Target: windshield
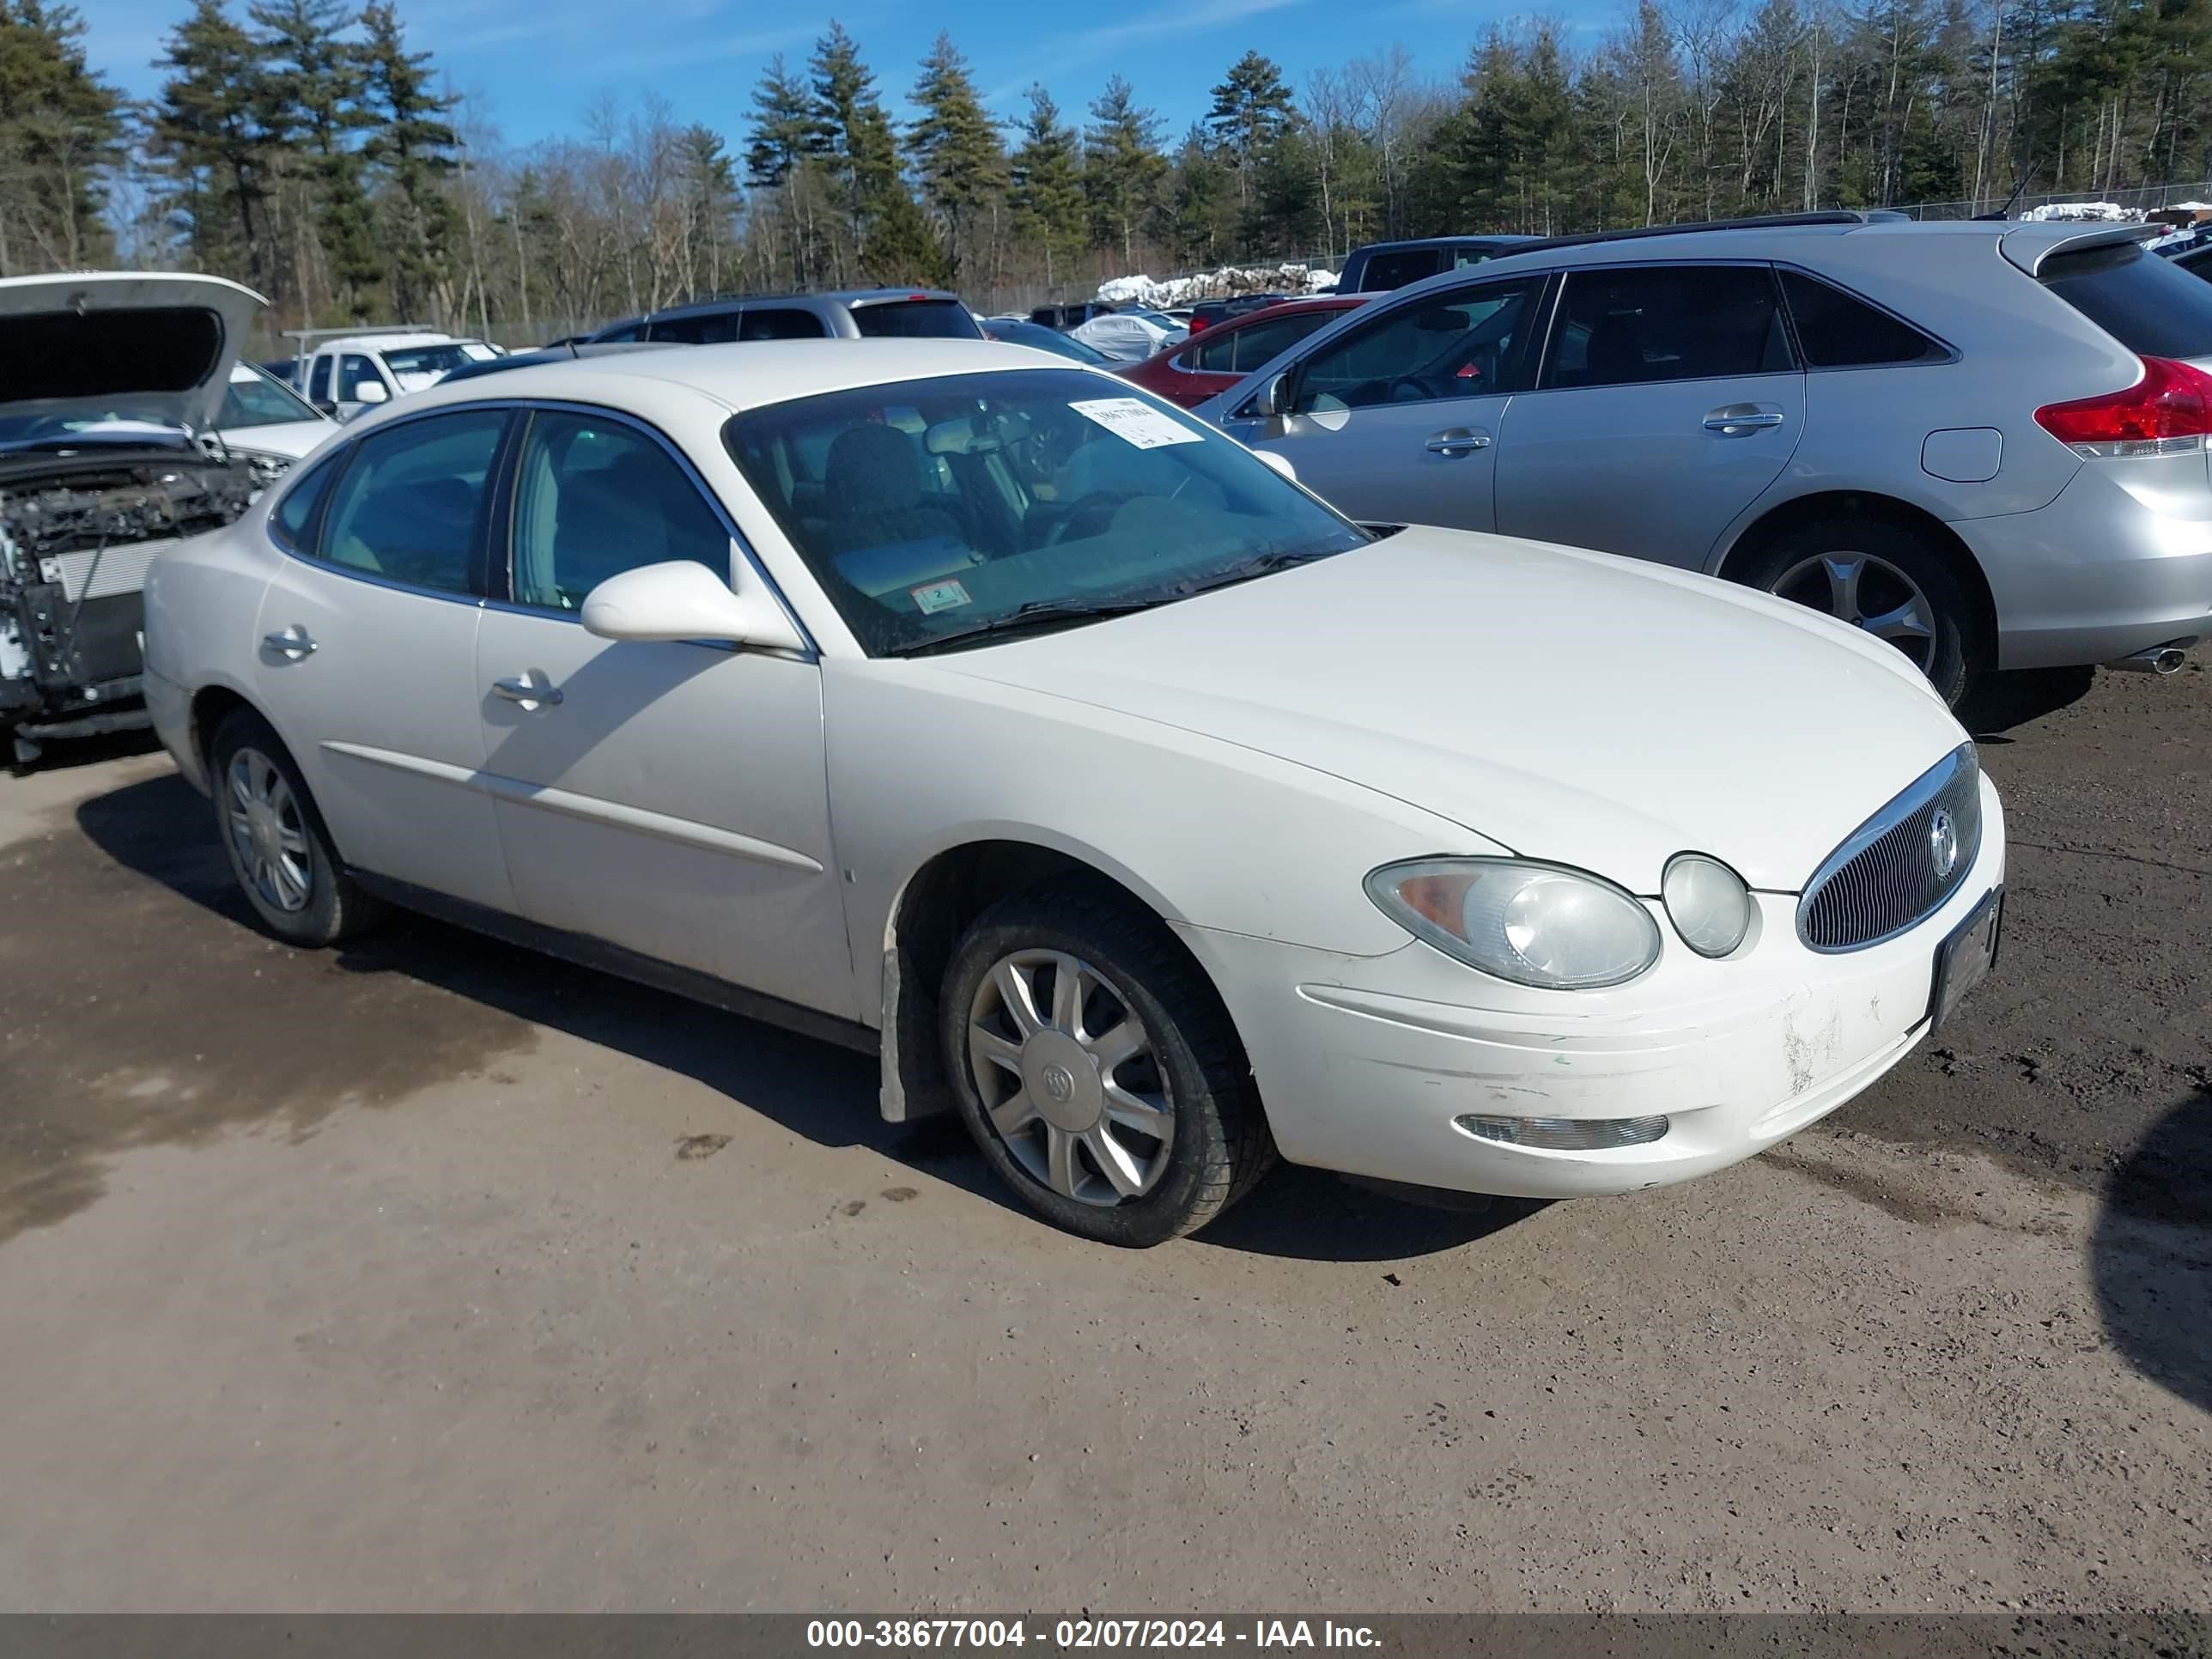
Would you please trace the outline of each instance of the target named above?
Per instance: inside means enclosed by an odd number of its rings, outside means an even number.
[[[452,369],[466,362],[486,361],[498,355],[494,349],[480,342],[453,342],[407,348],[386,349],[382,354],[385,364],[404,389],[420,390]]]
[[[733,416],[725,429],[732,456],[868,652],[896,654],[1014,618],[1024,608],[1164,603],[1274,560],[1328,556],[1364,544],[1367,536],[1223,434],[1092,371],[1048,368],[967,374],[854,389],[772,405]]]
[[[320,414],[281,383],[252,365],[241,363],[234,367],[216,424],[219,430],[322,420]]]
[[[1062,332],[1032,323],[997,320],[985,325],[990,337],[1001,342],[1025,346],[1089,364],[1108,364],[1115,361],[1086,343]]]

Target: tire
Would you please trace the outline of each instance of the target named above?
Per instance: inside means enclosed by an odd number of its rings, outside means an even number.
[[[1274,1150],[1243,1053],[1214,989],[1153,916],[1089,883],[1060,882],[998,902],[974,921],[957,943],[942,988],[940,1036],[959,1113],[987,1161],[1027,1206],[1067,1232],[1127,1249],[1150,1247],[1198,1230],[1250,1189],[1273,1164]],[[1081,998],[1070,1012],[1068,964]],[[1013,1121],[1002,1133],[993,1112]]]
[[[1950,559],[1913,531],[1881,519],[1838,516],[1806,524],[1777,538],[1732,574],[1741,583],[1797,601],[1860,626],[1889,620],[1896,633],[1869,628],[1905,652],[1948,705],[1956,708],[1990,665],[1990,649],[1978,611]],[[1924,637],[1906,631],[1917,621],[1925,621]],[[1858,574],[1838,581],[1837,568]]]
[[[221,722],[210,745],[210,773],[216,832],[239,887],[264,928],[285,943],[304,948],[323,948],[358,933],[382,918],[386,907],[359,887],[337,856],[325,826],[289,752],[267,722],[252,711],[240,708]]]

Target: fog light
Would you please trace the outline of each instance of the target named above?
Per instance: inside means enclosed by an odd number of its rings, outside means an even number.
[[[1621,1119],[1577,1120],[1551,1117],[1521,1117],[1469,1115],[1455,1118],[1455,1127],[1476,1138],[1500,1143],[1553,1151],[1587,1151],[1639,1145],[1657,1140],[1668,1133],[1670,1120],[1663,1115]]]

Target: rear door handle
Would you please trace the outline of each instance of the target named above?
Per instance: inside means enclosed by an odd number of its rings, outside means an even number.
[[[491,690],[497,696],[532,711],[541,707],[558,706],[563,702],[563,694],[542,671],[532,669],[520,676],[495,680]]]
[[[1786,417],[1780,410],[1753,404],[1723,406],[1709,412],[1703,421],[1704,429],[1725,436],[1746,435],[1755,431],[1784,426]]]
[[[1492,441],[1488,434],[1469,428],[1449,428],[1434,434],[1427,440],[1425,447],[1429,452],[1448,456],[1465,454],[1488,447]]]
[[[263,641],[264,647],[281,654],[291,661],[301,661],[318,649],[317,643],[301,625],[295,623],[282,631],[264,635]]]

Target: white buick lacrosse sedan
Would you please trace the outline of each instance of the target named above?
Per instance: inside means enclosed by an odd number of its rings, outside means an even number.
[[[1240,445],[1117,380],[1012,346],[862,340],[719,347],[533,368],[424,392],[356,424],[234,523],[160,558],[147,590],[147,688],[162,740],[203,789],[246,899],[281,939],[328,945],[395,902],[881,1054],[885,1116],[957,1110],[996,1172],[1040,1214],[1091,1239],[1149,1245],[1200,1226],[1282,1158],[1394,1182],[1534,1197],[1620,1193],[1714,1170],[1766,1147],[1864,1090],[1947,1016],[1992,962],[2002,903],[2002,817],[1966,735],[1904,656],[1804,608],[1656,566],[1487,535],[1352,525]]]

